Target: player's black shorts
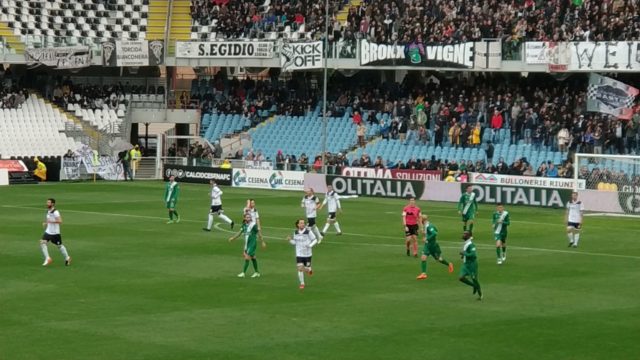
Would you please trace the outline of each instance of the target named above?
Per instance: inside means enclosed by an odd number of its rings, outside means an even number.
[[[415,225],[406,225],[408,231],[405,231],[405,235],[407,236],[418,235],[418,231],[419,227],[416,223]]]
[[[316,225],[316,219],[315,217],[313,218],[307,218],[308,227],[312,227]]]
[[[45,232],[42,237],[42,239],[52,243],[56,245],[61,245],[62,243],[61,235],[59,234],[49,234]]]
[[[567,225],[568,227],[572,227],[579,230],[581,228],[581,224],[579,223],[572,222],[568,222]]]
[[[296,257],[296,264],[303,264],[303,266],[308,267],[312,266],[311,265],[311,261],[312,257]]]
[[[222,205],[212,205],[210,209],[210,213],[213,214],[219,214],[223,213]]]
[[[331,220],[337,219],[336,218],[336,212],[329,212],[329,214],[328,218]]]

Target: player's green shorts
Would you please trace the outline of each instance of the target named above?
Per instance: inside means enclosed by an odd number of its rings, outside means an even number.
[[[460,277],[469,276],[475,277],[478,273],[478,268],[477,261],[473,261],[471,262],[467,262],[462,265],[460,273]]]
[[[176,207],[177,200],[171,200],[167,202],[166,201],[166,205],[167,209],[172,209]]]
[[[431,256],[435,258],[439,258],[441,255],[441,250],[439,245],[437,242],[433,243],[425,242],[425,243],[423,247],[422,254],[427,256]]]
[[[253,242],[250,241],[246,246],[244,251],[247,255],[251,257],[255,257],[256,256],[257,242],[253,241]]]
[[[475,213],[471,212],[466,213],[468,214],[463,214],[462,217],[462,221],[464,222],[471,221],[475,219]]]
[[[494,240],[496,241],[500,241],[504,243],[506,242],[507,238],[507,233],[505,232],[506,233],[501,233],[495,234],[494,232]]]

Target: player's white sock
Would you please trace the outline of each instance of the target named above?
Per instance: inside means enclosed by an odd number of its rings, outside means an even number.
[[[68,260],[69,258],[69,256],[66,247],[64,245],[60,245],[59,248],[60,251],[64,257],[65,260]]]
[[[571,232],[570,232],[567,234],[569,242],[573,244],[574,242],[574,234]]]
[[[579,241],[580,235],[580,233],[575,233],[574,236],[574,243],[573,241],[574,246],[577,246]]]
[[[214,218],[213,214],[209,214],[208,217],[207,229],[211,230],[212,228]]]
[[[329,227],[329,223],[327,222],[324,226],[322,232],[325,233],[326,233]]]
[[[232,220],[225,215],[224,214],[220,214],[219,217],[221,219],[227,223],[227,224],[231,224],[232,222]]]
[[[312,229],[312,230],[316,236],[318,240],[323,238],[317,226],[314,225]]]
[[[340,233],[341,233],[341,231],[339,223],[336,221],[334,224],[334,226],[337,232]]]
[[[304,284],[304,272],[302,271],[298,271],[298,276],[300,284]]]
[[[50,256],[49,255],[47,244],[45,244],[41,243],[40,245],[42,253],[46,261]]]

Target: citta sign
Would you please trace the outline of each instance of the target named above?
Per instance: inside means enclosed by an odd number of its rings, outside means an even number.
[[[501,203],[507,205],[525,205],[554,208],[564,208],[567,202],[570,200],[572,191],[568,189],[556,189],[501,185],[478,184],[472,184],[473,191],[476,193],[476,199],[478,203],[495,204]],[[460,183],[461,192],[465,191],[469,183]]]
[[[360,65],[406,65],[430,67],[455,68],[474,68],[475,47],[475,43],[471,42],[443,45],[425,45],[422,43],[413,43],[404,45],[396,44],[380,44],[372,43],[366,40],[360,40]]]
[[[417,199],[421,198],[424,191],[425,185],[424,181],[416,181],[400,180],[384,178],[366,178],[326,175],[326,184],[331,185],[338,195],[351,195],[394,198],[408,198],[413,197]]]
[[[323,59],[323,48],[321,40],[314,42],[283,43],[280,51],[281,67],[282,71],[290,71],[306,69],[317,69],[322,67]]]

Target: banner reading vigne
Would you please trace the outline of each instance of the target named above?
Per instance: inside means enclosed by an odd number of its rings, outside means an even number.
[[[579,190],[585,189],[585,180],[580,180],[576,181],[572,179],[535,177],[493,174],[479,173],[470,173],[469,182],[476,184],[514,185],[533,187],[561,189],[576,189],[576,185]]]
[[[360,43],[360,64],[365,65],[369,64],[376,65],[406,65],[439,67],[458,68],[474,68],[475,45],[473,42],[469,42],[457,44],[437,45],[426,45],[422,43],[400,44],[392,44],[394,45],[372,43],[364,39]]]

